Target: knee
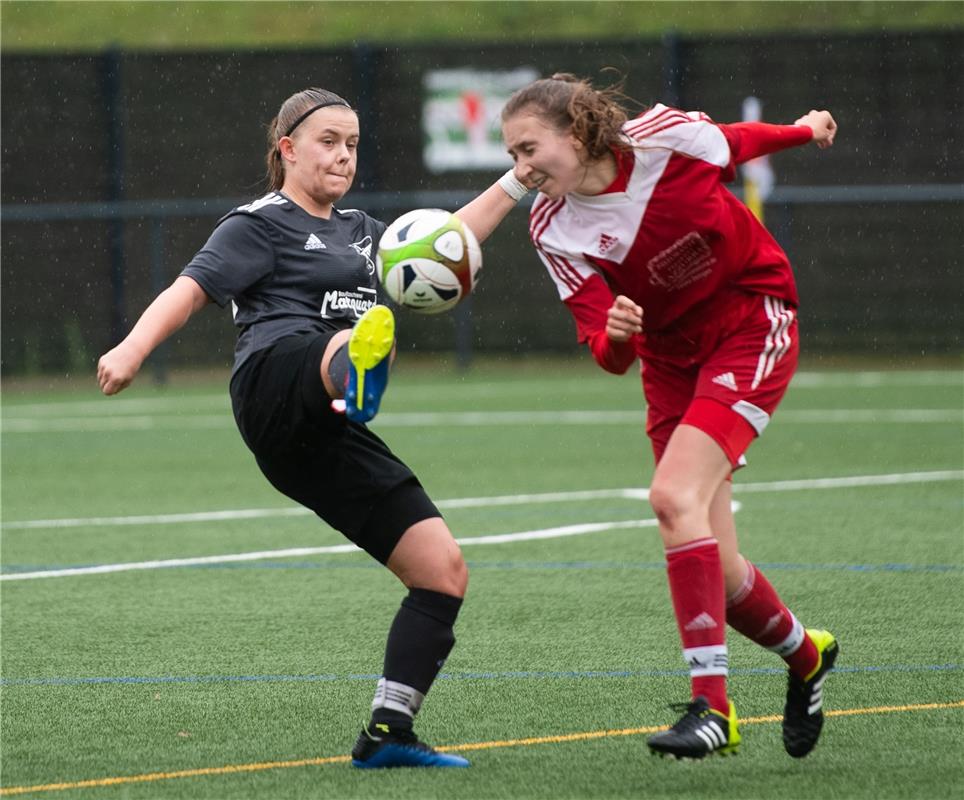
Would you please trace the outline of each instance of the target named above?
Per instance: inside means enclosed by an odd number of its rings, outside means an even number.
[[[469,579],[469,573],[468,568],[460,551],[458,551],[451,566],[450,573],[450,578],[453,590],[451,594],[458,597],[464,597],[467,591]]]
[[[331,338],[322,357],[320,371],[323,385],[330,398],[341,398],[344,393],[345,380],[347,373],[347,353],[343,354],[344,364],[335,369],[338,353],[347,343],[350,336],[351,330],[343,330],[335,333]]]
[[[662,525],[669,528],[676,528],[680,523],[699,511],[700,505],[696,491],[678,482],[655,476],[649,494],[649,501],[657,518]]]
[[[455,597],[463,598],[467,591],[469,575],[468,568],[458,547],[433,560],[431,566],[409,572],[402,581],[408,589],[420,588],[427,589]]]
[[[447,553],[445,558],[438,570],[437,580],[440,585],[435,590],[457,597],[464,597],[468,584],[468,568],[459,548],[455,547],[451,552]]]

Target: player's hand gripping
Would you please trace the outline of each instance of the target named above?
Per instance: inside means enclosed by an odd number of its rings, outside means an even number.
[[[824,149],[832,146],[837,130],[837,124],[829,112],[824,110],[811,110],[809,113],[795,121],[795,125],[807,125],[813,132],[813,141],[819,148]]]
[[[121,391],[130,385],[140,368],[144,357],[128,342],[124,341],[102,356],[98,363],[97,376],[100,389],[106,395],[112,395]]]
[[[634,335],[642,332],[643,311],[641,307],[625,296],[619,294],[608,312],[606,331],[608,338],[616,342],[626,342]]]

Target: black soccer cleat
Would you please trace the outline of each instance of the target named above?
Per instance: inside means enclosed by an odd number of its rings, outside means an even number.
[[[832,669],[839,652],[839,646],[832,634],[824,630],[806,630],[807,634],[816,646],[819,656],[817,667],[808,677],[801,678],[790,671],[783,722],[783,741],[787,753],[794,758],[801,758],[809,754],[816,744],[821,732],[824,719],[822,690],[824,682]]]
[[[469,761],[458,755],[440,753],[418,739],[412,730],[393,730],[387,725],[376,724],[372,733],[367,727],[363,728],[352,750],[352,767],[369,769],[400,767],[469,767]]]
[[[729,714],[725,715],[709,706],[708,702],[703,696],[699,696],[690,703],[673,706],[678,709],[685,708],[686,712],[680,720],[668,730],[654,735],[648,739],[647,743],[652,753],[661,756],[672,755],[679,759],[701,759],[714,752],[722,755],[735,754],[741,741],[735,709],[731,701],[729,705]]]

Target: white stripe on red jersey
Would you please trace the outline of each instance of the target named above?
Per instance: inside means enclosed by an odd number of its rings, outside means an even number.
[[[658,104],[638,118],[626,124],[623,131],[636,141],[645,142],[644,147],[663,147],[710,163],[722,168],[729,164],[731,156],[729,146],[721,130],[702,112],[686,113]]]

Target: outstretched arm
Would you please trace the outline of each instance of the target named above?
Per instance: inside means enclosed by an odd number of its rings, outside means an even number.
[[[488,237],[528,191],[527,187],[515,177],[514,171],[510,170],[484,192],[454,213],[467,225],[480,243]]]
[[[811,110],[808,114],[798,120],[792,125],[777,125],[760,122],[746,122],[719,125],[729,145],[734,163],[741,164],[752,159],[792,147],[806,144],[812,141],[822,148],[831,147],[837,128],[836,123],[828,111]]]
[[[209,297],[194,279],[180,275],[171,285],[159,295],[144,312],[127,337],[119,344],[101,357],[98,363],[97,377],[100,388],[105,395],[114,395],[130,385],[147,356],[161,343],[185,324],[194,313],[210,302]]]

